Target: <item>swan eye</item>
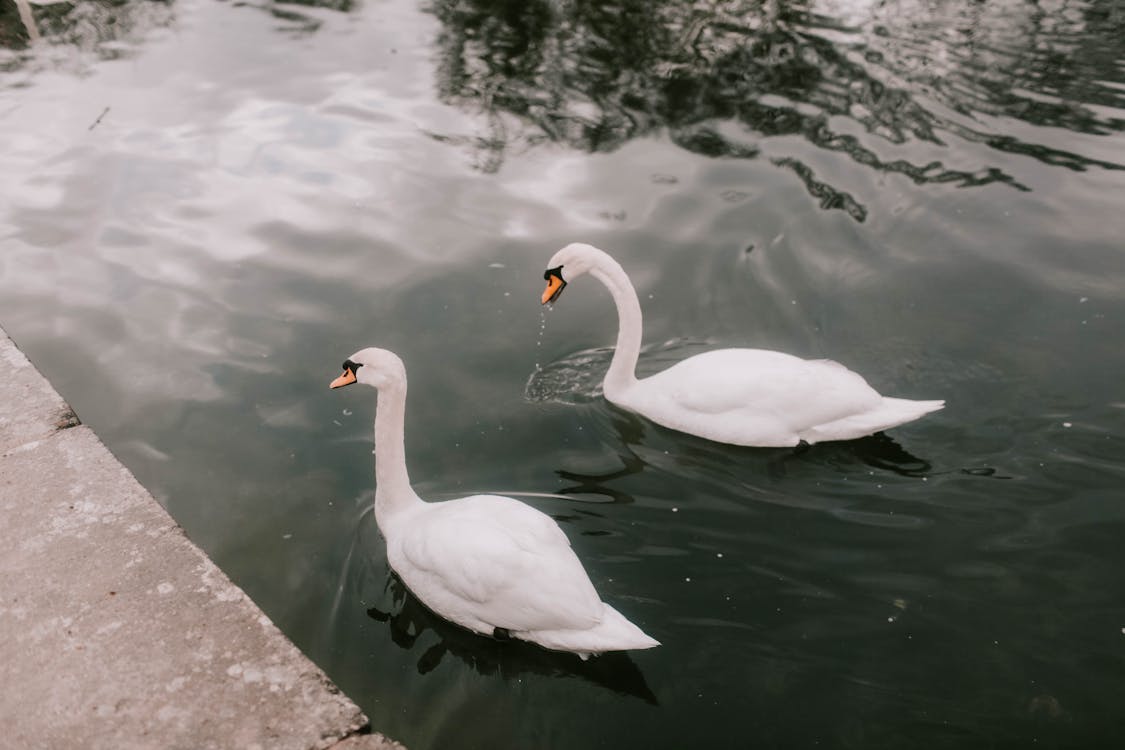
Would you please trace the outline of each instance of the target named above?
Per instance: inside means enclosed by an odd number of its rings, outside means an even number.
[[[546,304],[552,302],[558,298],[567,283],[562,277],[562,265],[555,268],[544,271],[544,278],[547,282],[547,285],[543,292],[541,299],[542,304]]]

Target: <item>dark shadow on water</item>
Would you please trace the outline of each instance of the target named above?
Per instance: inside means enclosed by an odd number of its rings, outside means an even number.
[[[555,474],[562,479],[575,484],[560,488],[557,492],[562,495],[595,495],[608,498],[610,502],[620,504],[630,504],[634,502],[632,495],[610,486],[610,482],[643,472],[646,467],[644,460],[629,449],[629,445],[639,442],[643,437],[645,425],[640,417],[606,403],[611,409],[610,419],[622,449],[617,451],[617,457],[621,464],[621,468],[603,472],[591,473],[578,472],[562,468],[555,470]]]
[[[930,461],[912,454],[893,438],[882,432],[844,443],[836,444],[847,449],[859,460],[866,465],[907,477],[923,477],[931,475],[933,466]]]
[[[481,675],[498,677],[508,682],[527,674],[581,679],[620,694],[638,698],[652,705],[659,705],[656,697],[648,686],[643,674],[626,652],[611,652],[582,661],[577,655],[547,650],[531,644],[514,640],[501,641],[478,635],[450,623],[432,612],[414,597],[394,573],[387,575],[385,594],[389,595],[391,604],[386,612],[374,606],[367,610],[368,617],[387,625],[393,642],[404,650],[413,651],[417,640],[429,629],[440,640],[422,652],[417,661],[417,671],[421,676],[431,672],[448,656],[458,659]]]
[[[558,493],[564,495],[597,495],[606,497],[611,502],[618,504],[629,504],[634,502],[634,498],[630,495],[607,485],[608,482],[642,472],[645,466],[644,462],[634,455],[619,452],[618,456],[623,465],[621,469],[597,474],[586,474],[560,469],[555,470],[556,475],[565,480],[576,484],[559,489]]]

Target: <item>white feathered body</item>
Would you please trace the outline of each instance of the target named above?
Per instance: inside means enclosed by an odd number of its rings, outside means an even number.
[[[642,649],[660,645],[602,601],[561,529],[552,518],[514,499],[493,495],[476,495],[439,503],[421,503],[387,520],[383,527],[389,563],[411,591],[434,612],[474,632],[492,636],[496,628],[505,628],[511,636],[552,649],[575,652],[581,656],[613,650]]]
[[[690,357],[653,376],[635,381],[626,388],[614,390],[607,380],[606,397],[615,404],[641,414],[663,426],[717,441],[736,445],[770,447],[796,446],[802,440],[808,443],[853,439],[908,422],[944,406],[944,401],[919,401],[882,397],[860,375],[831,360],[806,360],[776,351],[738,348],[717,350]]]
[[[547,265],[548,285],[541,298],[545,304],[557,298],[566,284],[588,272],[604,284],[613,298],[618,313],[618,335],[614,355],[603,382],[606,399],[666,427],[719,442],[745,446],[788,447],[805,443],[854,439],[908,422],[944,406],[944,401],[914,401],[880,396],[861,376],[830,360],[806,360],[780,352],[754,349],[722,349],[690,357],[649,378],[637,379],[635,373],[642,337],[642,314],[636,291],[621,265],[605,252],[586,243],[571,243],[556,252]]]

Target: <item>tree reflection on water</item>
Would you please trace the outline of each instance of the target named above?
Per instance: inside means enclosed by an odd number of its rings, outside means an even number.
[[[497,172],[507,155],[549,140],[590,152],[614,150],[632,138],[663,130],[682,148],[709,157],[758,158],[766,136],[795,136],[879,171],[904,175],[916,183],[949,183],[967,188],[999,182],[1021,191],[1029,189],[1001,167],[953,168],[940,161],[879,157],[878,140],[897,145],[915,142],[943,148],[955,138],[1075,170],[1123,166],[997,132],[989,119],[1003,117],[1090,134],[1107,134],[1125,129],[1125,120],[1099,114],[1099,108],[1120,106],[1121,93],[1098,82],[1125,52],[1125,11],[1113,0],[1065,3],[1000,2],[835,0],[742,2],[625,0],[611,3],[574,0],[437,0],[430,10],[441,20],[439,93],[442,100],[480,111],[488,123],[487,136],[457,139],[472,148],[482,171]],[[867,210],[848,195],[819,180],[811,167],[793,156],[776,156],[771,163],[792,171],[825,208],[841,209],[861,222]]]
[[[142,41],[145,33],[155,28],[170,26],[176,19],[173,0],[10,0],[0,0],[0,50],[26,51],[31,44],[42,39],[55,48],[68,48],[104,60],[115,59],[127,55],[135,45]],[[277,30],[290,35],[300,35],[315,32],[322,26],[322,21],[301,11],[303,7],[314,7],[343,12],[355,10],[354,0],[271,0],[260,4],[277,22]],[[0,72],[17,69],[26,60],[19,56],[0,56]]]
[[[588,152],[609,152],[638,137],[662,131],[681,148],[708,157],[755,159],[763,156],[801,181],[823,208],[841,210],[861,222],[868,210],[849,194],[826,182],[792,145],[764,147],[766,137],[790,136],[876,171],[904,176],[916,184],[945,183],[967,188],[998,183],[1022,191],[1030,188],[1002,166],[980,162],[1002,151],[1072,170],[1125,168],[1125,164],[1085,154],[1069,142],[1049,144],[1050,135],[1009,125],[1017,121],[1090,136],[1111,135],[1125,130],[1120,111],[1125,81],[1107,80],[1125,55],[1125,6],[1117,0],[1002,0],[985,4],[971,0],[616,0],[434,0],[427,10],[441,23],[436,45],[438,98],[481,115],[484,134],[432,133],[432,137],[466,148],[481,171],[497,172],[508,156],[550,141]],[[36,33],[54,45],[70,45],[108,59],[124,53],[119,41],[174,21],[173,3],[159,0],[69,0],[31,5],[0,2],[0,47],[23,49]],[[302,6],[340,12],[361,10],[354,0],[292,0],[262,4],[288,36],[316,33],[324,20]],[[2,57],[0,69],[17,67],[20,60]],[[949,149],[957,140],[965,146],[954,156]]]

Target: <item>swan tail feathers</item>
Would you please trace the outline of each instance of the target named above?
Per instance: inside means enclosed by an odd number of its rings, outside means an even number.
[[[837,440],[847,440],[868,435],[913,421],[929,413],[944,408],[945,400],[915,400],[885,397],[877,408],[813,427],[802,434],[801,438],[810,443]]]
[[[639,627],[627,619],[611,606],[603,603],[603,616],[597,625],[588,629],[548,630],[527,631],[517,635],[523,639],[536,643],[550,649],[572,652],[585,659],[591,655],[611,651],[648,649],[661,645],[658,641],[645,634]]]
[[[909,419],[913,419],[918,418],[928,413],[942,409],[945,405],[945,400],[915,400],[892,398],[884,397],[884,405],[892,407],[901,413]]]

